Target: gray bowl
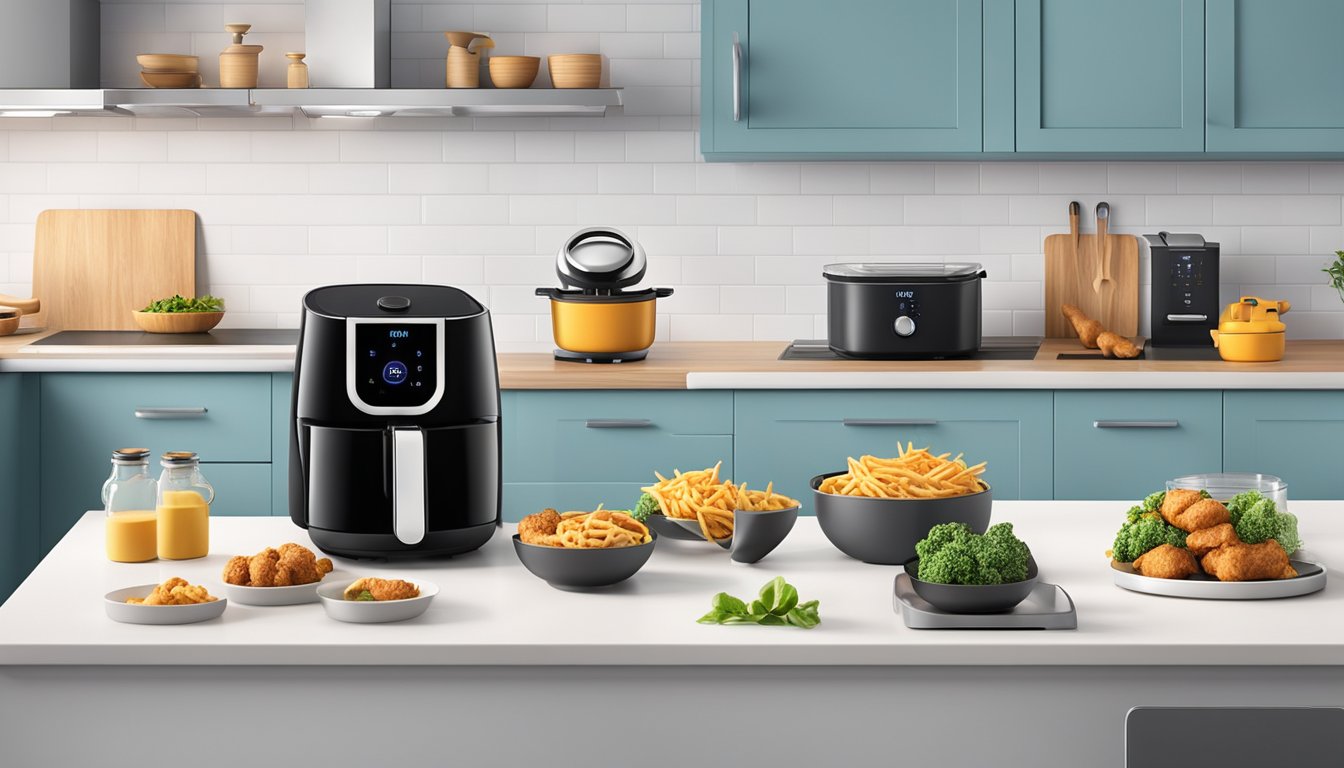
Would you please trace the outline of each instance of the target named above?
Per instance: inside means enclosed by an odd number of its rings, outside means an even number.
[[[917,595],[931,605],[947,613],[966,614],[979,614],[1000,613],[1010,611],[1030,595],[1038,580],[1038,568],[1034,558],[1029,559],[1027,579],[1020,581],[997,585],[952,585],[921,581],[918,577],[918,557],[905,564],[905,570]]]
[[[651,541],[636,546],[596,549],[564,548],[523,543],[516,533],[512,537],[515,550],[525,568],[557,589],[568,590],[584,590],[612,586],[629,578],[639,571],[651,555],[658,537],[657,533],[651,532]]]
[[[799,506],[784,509],[756,511],[738,510],[734,512],[734,535],[712,542],[730,552],[730,560],[751,565],[761,560],[778,546],[791,531],[798,517]],[[650,515],[648,519],[650,530],[656,530],[661,534],[664,526],[678,534],[668,538],[705,540],[697,520],[670,518],[660,515]],[[661,518],[656,525],[653,518]]]
[[[939,499],[891,499],[840,495],[820,492],[817,487],[827,478],[845,473],[841,471],[815,476],[811,481],[816,517],[825,536],[844,554],[871,564],[900,565],[916,556],[915,546],[935,525],[952,522],[964,523],[977,533],[983,534],[989,526],[993,492],[988,488],[978,493]]]
[[[668,517],[659,512],[650,514],[644,522],[650,530],[660,536],[675,540],[694,541],[704,541],[704,538],[699,531],[697,522],[693,531],[680,524],[677,519]]]

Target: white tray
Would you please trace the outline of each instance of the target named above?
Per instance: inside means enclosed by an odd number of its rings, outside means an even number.
[[[1327,579],[1326,567],[1318,563],[1301,560],[1291,560],[1291,565],[1300,573],[1296,578],[1256,581],[1222,582],[1202,573],[1183,579],[1163,579],[1143,576],[1137,573],[1131,564],[1111,561],[1114,583],[1119,587],[1136,592],[1175,597],[1224,600],[1250,600],[1295,597],[1320,591],[1325,587]]]

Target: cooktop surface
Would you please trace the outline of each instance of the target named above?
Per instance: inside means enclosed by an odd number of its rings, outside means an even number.
[[[1029,360],[1034,359],[1043,340],[1042,337],[987,336],[982,338],[981,348],[973,354],[949,359],[986,360]],[[847,360],[830,349],[826,339],[818,340],[795,340],[782,352],[778,359],[783,360]],[[944,359],[935,355],[924,359]]]
[[[137,331],[62,331],[34,342],[33,346],[237,346],[241,345],[260,346],[292,346],[298,343],[299,329],[218,329],[205,333],[177,334],[162,334]]]

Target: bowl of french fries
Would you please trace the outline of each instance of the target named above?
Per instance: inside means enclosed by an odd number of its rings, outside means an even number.
[[[964,523],[977,533],[984,533],[990,522],[993,492],[981,477],[986,463],[968,465],[960,455],[933,454],[929,449],[898,445],[898,457],[886,458],[865,455],[857,459],[850,456],[846,470],[819,475],[811,479],[816,515],[823,533],[842,553],[870,564],[901,565],[915,557],[915,545],[935,525],[952,522]]]
[[[772,482],[764,490],[748,488],[747,483],[737,484],[720,476],[722,461],[712,467],[683,473],[677,469],[670,478],[656,472],[657,482],[641,489],[658,501],[659,512],[648,516],[649,527],[673,538],[693,538],[713,542],[728,550],[733,561],[746,563],[756,563],[776,548],[790,532],[798,516],[800,501],[774,491]]]
[[[609,587],[632,577],[650,558],[658,536],[624,510],[605,510],[600,507],[596,510],[559,512],[549,508],[523,518],[513,539],[515,551],[525,568],[557,589],[575,591]]]

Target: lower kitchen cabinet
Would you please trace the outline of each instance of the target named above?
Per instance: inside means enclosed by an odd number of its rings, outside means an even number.
[[[38,469],[38,451],[35,443],[40,439],[38,416],[39,381],[35,374],[0,374],[0,434],[7,436],[0,444],[0,602],[4,601],[39,561]]]
[[[867,454],[894,456],[898,445],[910,442],[937,452],[964,453],[968,463],[988,462],[985,478],[999,499],[1050,498],[1052,490],[1051,437],[1051,393],[1043,391],[938,391],[753,391],[736,393],[734,480],[761,488],[773,481],[775,489],[801,500],[804,513],[811,514],[810,477],[845,468],[845,457]]]
[[[271,374],[271,478],[270,482],[271,494],[270,513],[277,516],[288,516],[288,478],[290,442],[290,426],[292,419],[292,374]]]
[[[1344,474],[1340,467],[1339,447],[1344,441],[1344,391],[1229,391],[1224,394],[1222,457],[1224,471],[1230,472],[1254,472],[1279,476],[1287,482],[1289,499],[1344,499]]]
[[[1133,499],[1163,488],[1166,480],[1184,475],[1222,470],[1222,417],[1223,395],[1221,391],[1061,391],[1054,394],[1054,499]]]

